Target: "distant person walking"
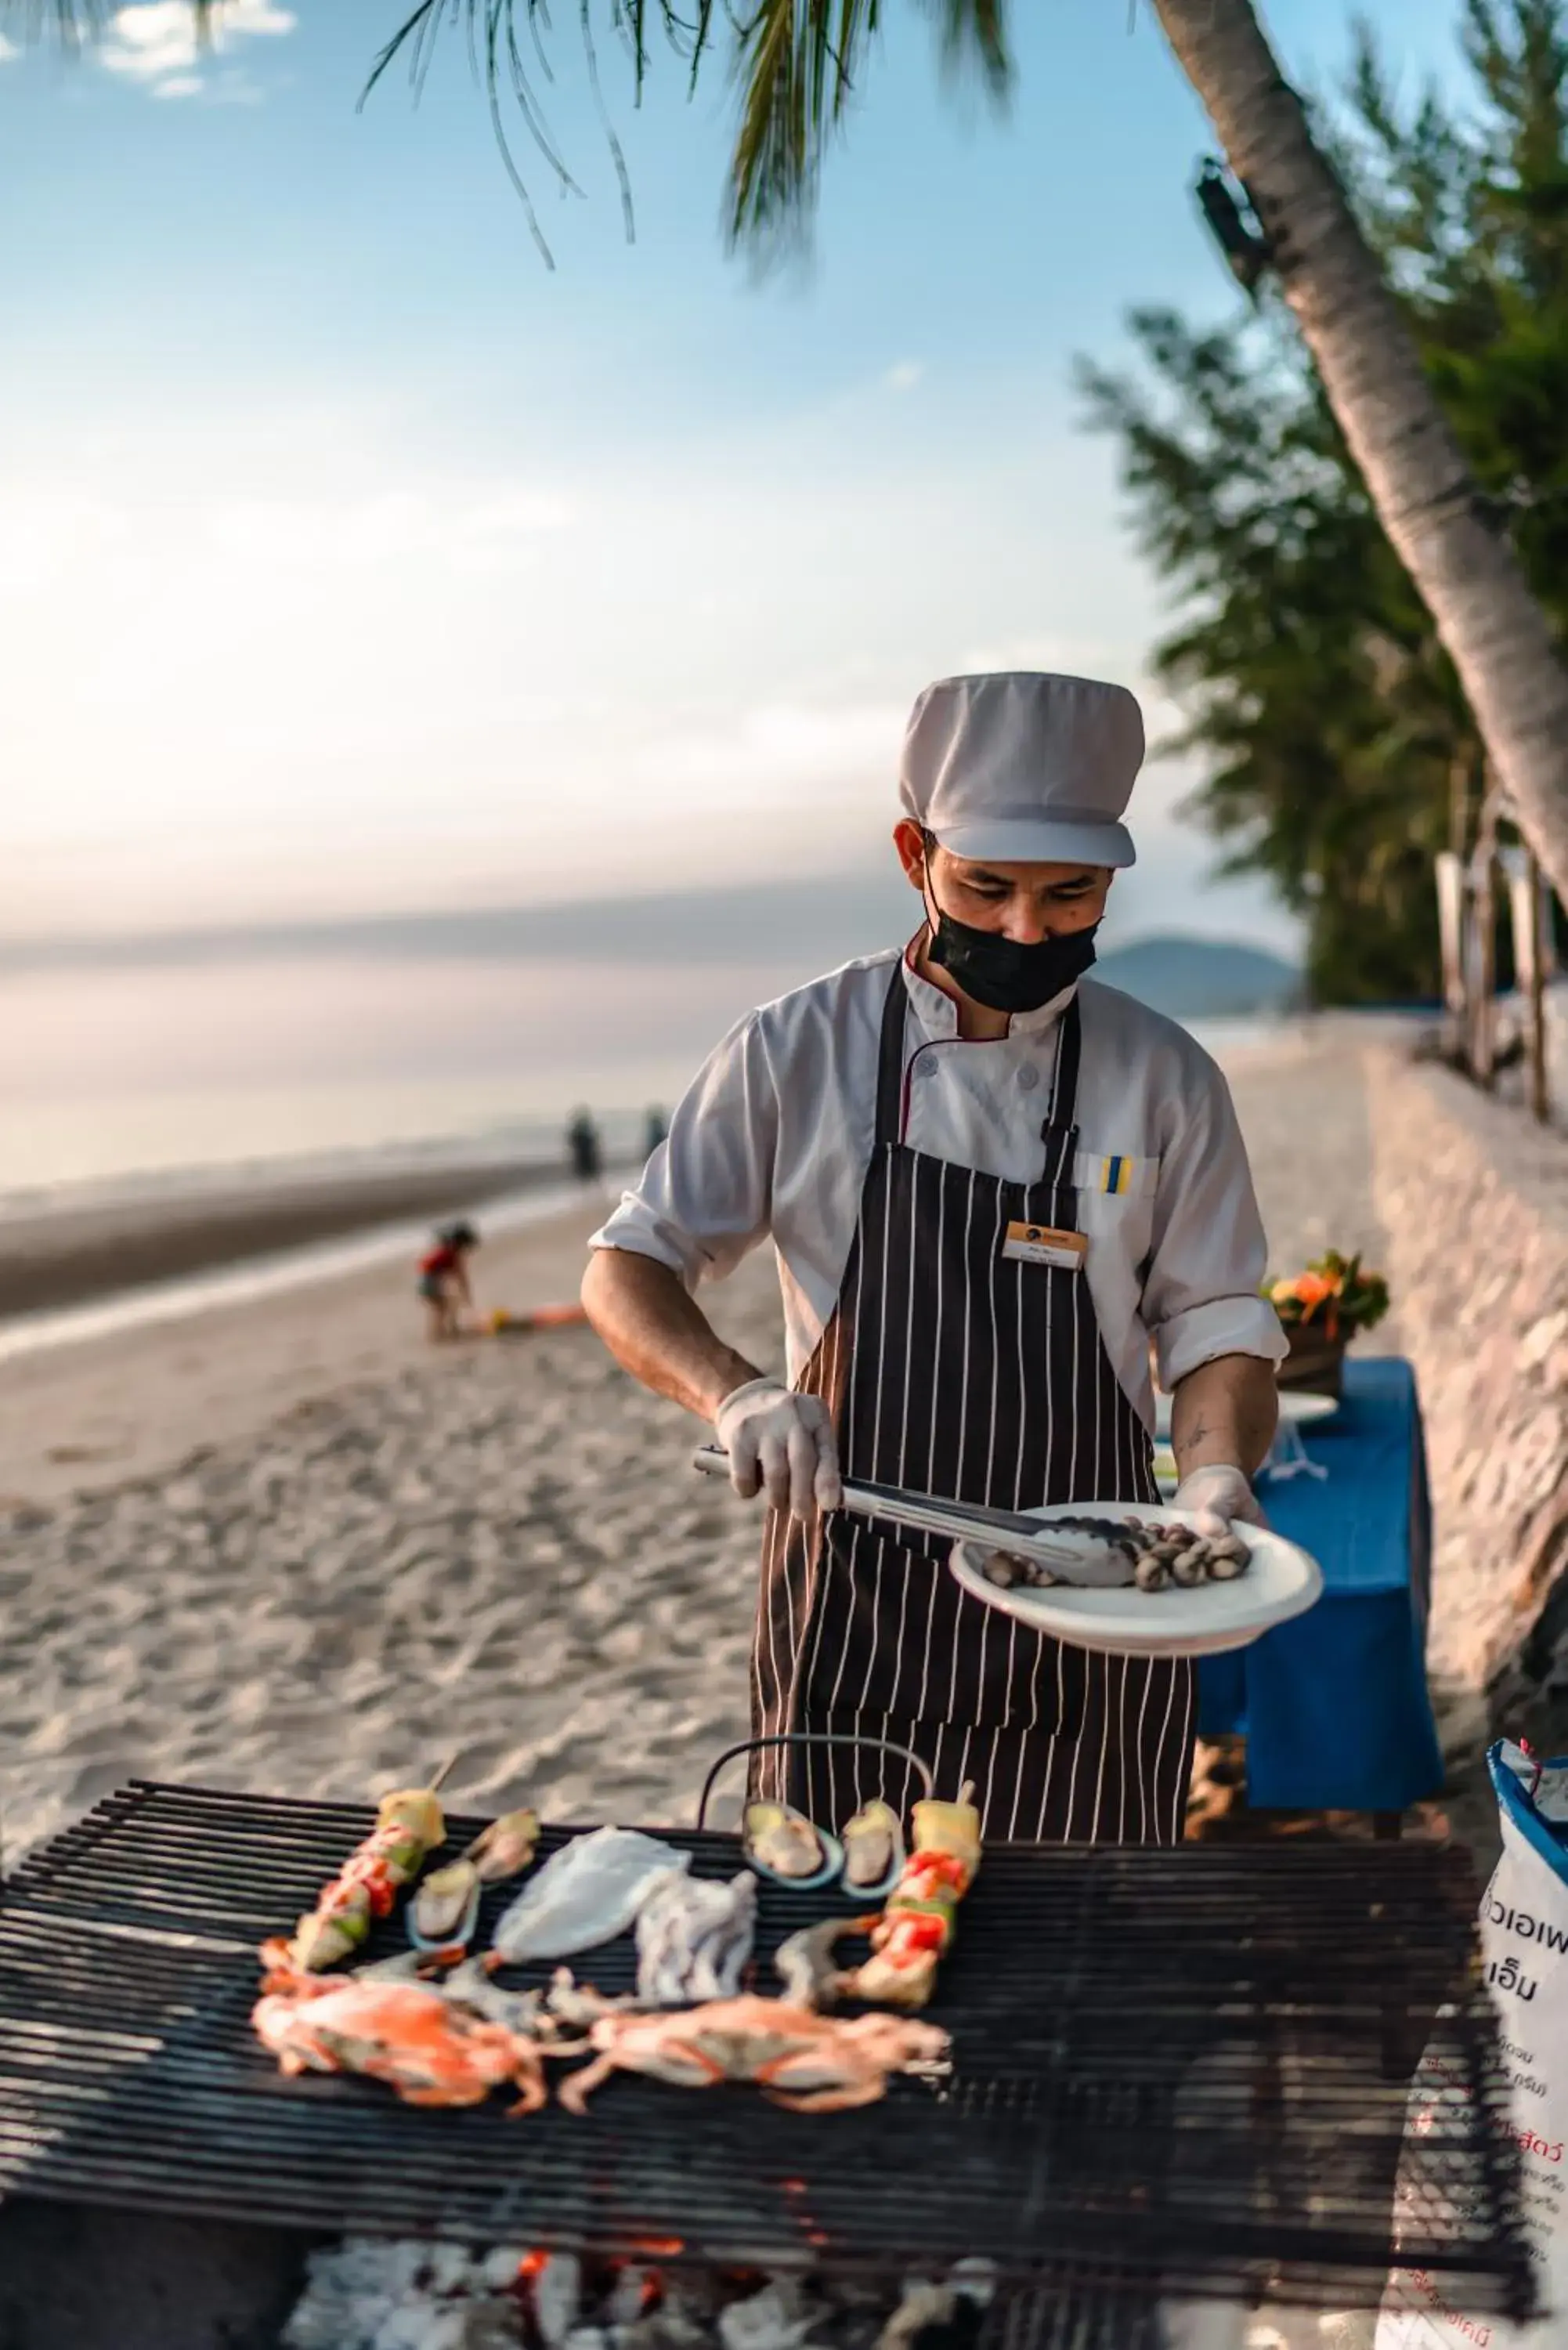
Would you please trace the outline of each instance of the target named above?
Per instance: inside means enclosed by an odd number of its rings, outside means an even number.
[[[575,1113],[566,1129],[566,1140],[573,1171],[579,1180],[591,1181],[598,1179],[602,1170],[602,1151],[598,1129],[587,1109],[582,1108]]]
[[[452,1341],[462,1334],[463,1312],[472,1313],[473,1302],[468,1271],[468,1258],[478,1244],[478,1235],[470,1224],[461,1222],[437,1231],[435,1243],[420,1261],[418,1287],[427,1307],[427,1334],[431,1342]]]
[[[654,1107],[648,1111],[645,1133],[645,1155],[649,1158],[667,1140],[669,1130],[666,1116],[661,1107]]]

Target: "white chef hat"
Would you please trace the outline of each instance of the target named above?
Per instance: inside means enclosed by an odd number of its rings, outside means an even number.
[[[905,734],[899,795],[907,813],[953,853],[967,858],[1131,866],[1137,851],[1121,820],[1146,750],[1140,706],[1129,691],[1116,684],[1049,673],[1002,672],[950,677],[929,685],[917,700]]]

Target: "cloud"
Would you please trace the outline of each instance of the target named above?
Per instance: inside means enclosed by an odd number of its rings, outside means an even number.
[[[903,704],[867,702],[827,707],[783,702],[760,704],[712,723],[664,733],[633,754],[631,764],[637,781],[658,789],[662,806],[707,803],[717,795],[721,803],[759,799],[799,810],[828,802],[850,823],[866,811],[891,820],[898,759],[907,716]]]
[[[925,371],[923,362],[908,359],[898,362],[888,369],[883,380],[886,388],[897,393],[906,392],[916,387],[922,379]]]
[[[0,32],[0,65],[15,60],[21,53],[19,47]]]
[[[196,68],[204,61],[192,0],[137,0],[115,11],[108,35],[97,56],[108,69],[148,88],[154,97],[171,99],[197,95],[202,85]],[[297,18],[273,0],[220,0],[210,18],[209,42],[212,52],[220,53],[234,42],[248,38],[284,36],[295,29]]]
[[[418,490],[390,490],[365,499],[313,502],[249,498],[225,501],[211,511],[211,536],[223,551],[244,559],[277,564],[338,564],[379,563],[410,556],[439,556],[487,567],[543,535],[568,528],[576,517],[572,502],[556,493],[505,486],[476,497]]]

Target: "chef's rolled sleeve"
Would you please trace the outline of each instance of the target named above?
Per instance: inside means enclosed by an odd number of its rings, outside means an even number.
[[[1207,1056],[1194,1055],[1160,1160],[1155,1200],[1151,1249],[1144,1278],[1143,1315],[1155,1345],[1160,1386],[1168,1392],[1203,1363],[1229,1354],[1246,1354],[1274,1363],[1288,1352],[1285,1336],[1272,1304],[1259,1293],[1266,1272],[1266,1240],[1235,1111],[1224,1078]]]
[[[739,1023],[710,1058],[676,1108],[667,1139],[652,1154],[640,1178],[590,1242],[590,1247],[619,1249],[653,1258],[679,1274],[688,1289],[728,1274],[769,1235],[778,1128],[777,1094],[757,1015]]]

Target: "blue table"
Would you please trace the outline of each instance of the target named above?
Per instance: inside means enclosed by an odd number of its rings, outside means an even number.
[[[1424,1672],[1430,1571],[1430,1512],[1424,1440],[1414,1375],[1407,1361],[1392,1357],[1349,1357],[1345,1367],[1343,1407],[1333,1419],[1300,1430],[1309,1459],[1327,1471],[1327,1477],[1261,1475],[1257,1492],[1272,1527],[1313,1554],[1324,1570],[1324,1592],[1312,1609],[1242,1649],[1200,1660],[1199,1734],[1246,1736],[1248,1798],[1253,1807],[1397,1813],[1442,1789],[1443,1766]]]

